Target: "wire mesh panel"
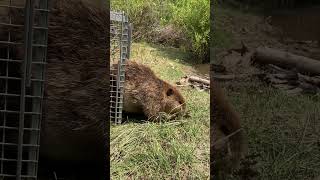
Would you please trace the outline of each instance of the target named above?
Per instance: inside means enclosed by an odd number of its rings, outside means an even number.
[[[117,123],[121,123],[122,119],[123,100],[123,96],[125,79],[125,62],[127,58],[129,58],[130,53],[131,37],[131,27],[128,21],[128,17],[122,12],[116,12],[110,11],[110,23],[111,21],[110,30],[110,47],[111,53],[110,51],[111,56],[110,60],[111,66],[111,74],[110,76],[111,80],[110,84],[111,86],[110,97],[111,95],[110,104],[110,115],[111,119]],[[112,64],[118,64],[114,70]]]
[[[37,179],[37,173],[40,136],[40,124],[42,117],[42,102],[44,90],[44,78],[47,48],[48,18],[48,4],[47,0],[0,0],[0,179]]]

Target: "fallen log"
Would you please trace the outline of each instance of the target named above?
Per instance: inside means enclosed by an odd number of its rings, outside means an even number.
[[[320,61],[302,56],[297,55],[287,52],[270,48],[264,47],[261,47],[257,48],[251,60],[253,64],[254,63],[267,64],[272,64],[283,68],[290,69],[295,69],[299,72],[304,74],[313,75],[320,75]]]
[[[210,86],[210,80],[205,79],[194,76],[190,76],[189,79],[189,81],[193,81],[204,84]]]

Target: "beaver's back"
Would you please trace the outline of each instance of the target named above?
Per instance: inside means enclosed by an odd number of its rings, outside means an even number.
[[[143,100],[145,96],[154,97],[154,102],[160,102],[162,93],[160,92],[161,90],[160,85],[161,81],[154,73],[150,68],[144,65],[131,60],[126,62],[125,76],[124,99],[124,111],[132,113],[136,113],[140,114],[143,113],[143,103],[147,103]]]

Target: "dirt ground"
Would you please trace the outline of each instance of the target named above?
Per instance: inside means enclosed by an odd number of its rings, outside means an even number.
[[[295,40],[287,36],[286,32],[283,32],[279,26],[278,27],[271,25],[276,17],[270,16],[263,16],[246,13],[233,12],[231,13],[225,13],[219,15],[221,20],[223,18],[223,24],[221,28],[232,35],[232,43],[230,47],[224,48],[219,47],[215,48],[213,56],[215,57],[213,64],[220,64],[226,67],[228,73],[246,73],[260,71],[256,68],[252,67],[249,63],[249,61],[253,51],[260,46],[265,46],[290,52],[294,54],[300,55],[320,60],[320,48],[317,41],[301,41]],[[240,53],[233,51],[229,54],[228,50],[235,48],[241,48],[241,43],[242,41],[249,51],[245,56],[241,57]]]

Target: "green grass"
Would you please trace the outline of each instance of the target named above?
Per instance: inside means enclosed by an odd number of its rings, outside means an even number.
[[[293,179],[311,179],[320,175],[320,96],[309,96],[305,95],[291,96],[279,90],[275,90],[258,84],[254,85],[238,86],[236,90],[229,90],[229,96],[231,101],[235,106],[237,110],[241,115],[242,121],[248,135],[249,147],[249,154],[255,154],[259,156],[255,159],[258,163],[253,167],[259,174],[258,179],[288,180]]]
[[[187,107],[190,114],[189,118],[181,118],[173,121],[156,123],[149,122],[139,123],[130,122],[120,125],[111,124],[111,169],[112,179],[181,179],[185,178],[192,179],[208,179],[209,175],[209,94],[205,92],[199,92],[190,88],[180,88],[181,92],[187,101]],[[176,57],[174,59],[173,50],[146,44],[139,43],[132,46],[132,59],[147,65],[161,78],[171,83],[178,81],[183,76],[188,74],[192,67],[186,64],[184,57],[188,57],[183,52],[175,51]]]

